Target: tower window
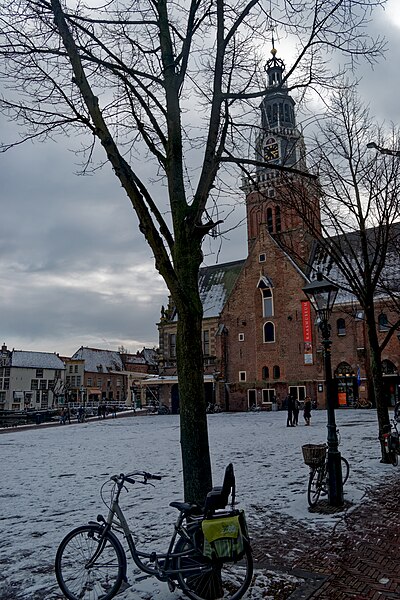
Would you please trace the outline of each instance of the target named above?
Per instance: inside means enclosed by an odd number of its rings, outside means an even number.
[[[276,206],[275,209],[275,222],[276,232],[280,232],[281,230],[281,211],[280,206]]]
[[[269,368],[266,366],[265,365],[262,369],[262,379],[264,380],[268,380],[269,378]]]
[[[268,208],[267,209],[267,228],[269,233],[273,233],[273,217],[272,208],[270,207]]]
[[[273,378],[275,379],[279,379],[280,377],[280,367],[278,365],[274,365],[273,368]]]
[[[268,343],[275,342],[275,328],[273,323],[271,322],[266,322],[264,325],[263,329],[264,335],[264,343]]]

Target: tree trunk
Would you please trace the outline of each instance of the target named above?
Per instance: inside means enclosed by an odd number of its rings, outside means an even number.
[[[383,436],[384,432],[390,424],[388,407],[387,407],[383,393],[383,382],[381,360],[381,354],[377,334],[374,310],[366,310],[365,313],[367,330],[367,334],[369,342],[369,353],[370,371],[377,412],[379,431],[379,439],[381,447],[381,462],[386,463],[390,462],[385,451]]]

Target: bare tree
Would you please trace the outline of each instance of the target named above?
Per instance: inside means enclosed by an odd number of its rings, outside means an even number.
[[[366,147],[372,138],[382,145],[400,151],[400,130],[393,127],[389,133],[374,123],[367,108],[357,96],[356,88],[346,88],[334,95],[325,118],[321,123],[311,153],[318,178],[314,183],[293,179],[285,184],[285,200],[306,224],[309,232],[317,241],[317,249],[311,264],[340,285],[344,310],[354,304],[362,308],[366,325],[371,396],[376,402],[383,462],[386,461],[382,435],[389,422],[389,415],[383,392],[383,386],[381,353],[400,326],[400,152],[382,155]],[[379,314],[383,308],[393,316],[380,343]],[[289,250],[293,249],[290,238],[282,236],[281,241]],[[309,201],[320,192],[320,204]]]
[[[370,40],[365,27],[372,9],[383,4],[385,0],[276,0],[265,7],[263,0],[181,0],[173,3],[166,0],[111,1],[104,4],[50,0],[0,0],[2,75],[8,94],[1,101],[1,110],[10,118],[23,124],[24,130],[20,142],[29,139],[45,140],[58,132],[79,131],[90,135],[86,156],[89,165],[96,142],[100,143],[138,218],[140,228],[154,254],[155,266],[164,279],[178,311],[177,360],[181,405],[181,439],[185,494],[186,500],[201,501],[212,485],[203,382],[203,366],[201,340],[202,306],[198,289],[199,268],[202,262],[202,242],[220,220],[218,201],[222,162],[239,163],[246,141],[246,116],[264,93],[261,51],[273,25],[298,44],[298,54],[287,74],[298,87],[332,85],[331,54],[338,49],[352,64],[362,56],[373,62],[382,52],[383,42]],[[154,160],[154,178],[160,177],[166,187],[167,202],[143,180],[141,165],[144,157]]]

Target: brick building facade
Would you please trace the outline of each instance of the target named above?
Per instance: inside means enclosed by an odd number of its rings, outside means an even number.
[[[291,181],[303,187],[315,218],[319,219],[319,184],[300,174],[307,173],[304,140],[296,125],[293,102],[283,81],[284,64],[272,50],[273,58],[267,63],[268,89],[261,106],[261,128],[256,143],[255,159],[296,169],[291,175],[283,177],[279,170],[261,166],[241,183],[246,196],[248,255],[244,261],[237,261],[233,270],[229,270],[230,263],[202,269],[199,282],[204,311],[203,333],[208,332],[209,348],[213,344],[212,358],[205,352],[205,374],[212,377],[212,383],[208,382],[208,396],[227,410],[246,410],[253,404],[268,409],[281,404],[289,393],[301,400],[308,394],[324,407],[325,387],[321,344],[313,312],[302,290],[309,280],[308,274],[319,266],[316,244],[302,220],[285,202]],[[368,362],[365,325],[362,312],[351,297],[339,293],[335,310],[331,317],[332,335],[332,365],[334,376],[336,406],[351,407],[359,397],[368,397]],[[383,351],[384,389],[388,405],[400,399],[400,340],[394,335]],[[164,376],[176,375],[173,348],[177,316],[171,302],[159,322],[161,371]],[[397,320],[383,303],[376,306],[381,337],[387,330],[386,324]],[[163,402],[178,408],[178,381],[162,388]],[[206,285],[213,277],[218,283],[219,301]],[[214,299],[213,314],[209,313],[210,297]],[[230,278],[223,277],[229,271]]]

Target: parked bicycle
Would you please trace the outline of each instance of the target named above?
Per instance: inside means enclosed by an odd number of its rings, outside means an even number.
[[[179,513],[167,551],[163,553],[139,551],[119,503],[121,493],[127,484],[141,483],[145,485],[154,480],[160,480],[161,476],[142,471],[112,476],[100,489],[101,498],[108,508],[108,518],[99,515],[96,522],[90,522],[71,531],[62,541],[57,551],[55,562],[55,571],[58,583],[67,600],[108,600],[130,587],[127,578],[127,560],[125,552],[115,532],[123,534],[135,564],[145,575],[138,578],[140,580],[150,576],[167,583],[171,592],[178,586],[191,600],[206,600],[212,598],[239,600],[247,590],[251,582],[253,570],[252,554],[243,512],[234,508],[235,498],[235,479],[232,463],[226,469],[223,485],[212,489],[208,495],[204,507],[184,502],[171,502],[170,506],[178,509]],[[104,498],[104,487],[112,481],[112,494],[109,506]],[[223,535],[215,536],[215,525],[222,525]],[[210,540],[209,524],[214,532]],[[231,495],[230,509],[226,509]]]
[[[303,457],[305,464],[310,467],[307,495],[308,503],[310,507],[315,507],[321,495],[328,494],[329,483],[328,462],[328,446],[325,444],[320,445],[308,444],[302,446]],[[343,485],[347,482],[350,470],[348,460],[341,456],[342,479]]]
[[[214,414],[222,412],[221,406],[219,404],[215,403],[208,403],[207,407],[206,408],[206,413],[209,414]]]
[[[383,434],[384,442],[384,447],[390,461],[396,467],[398,463],[398,459],[400,452],[400,448],[399,433],[396,420],[392,420],[392,425],[393,426],[389,425],[388,430]]]
[[[354,404],[354,408],[364,408],[368,409],[372,408],[372,402],[365,398],[358,398],[356,402]]]

